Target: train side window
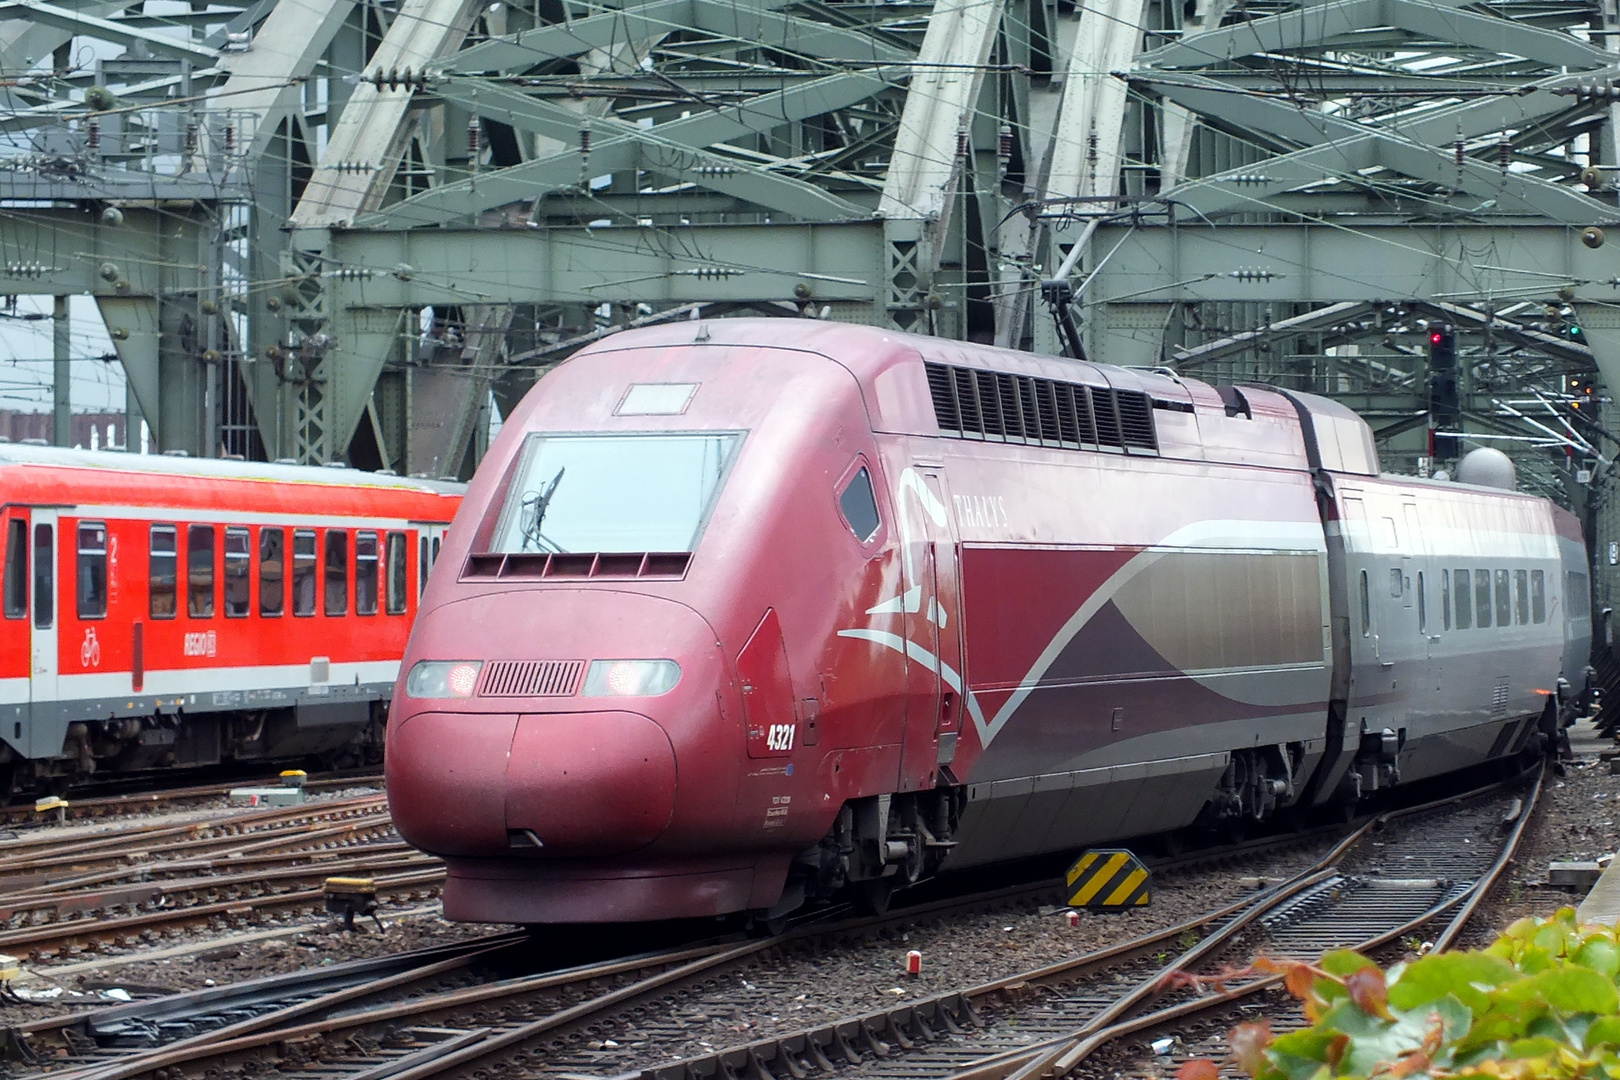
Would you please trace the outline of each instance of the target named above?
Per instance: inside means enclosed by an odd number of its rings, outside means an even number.
[[[177,612],[177,531],[174,525],[152,525],[149,534],[149,612],[152,619],[174,619]]]
[[[1402,572],[1399,567],[1390,569],[1390,596],[1397,599],[1403,595],[1403,577]]]
[[[35,525],[33,546],[34,574],[34,624],[36,628],[46,629],[54,626],[54,527],[44,523]]]
[[[341,616],[347,614],[348,602],[348,534],[342,530],[326,530],[326,543],[324,611],[327,616]]]
[[[4,614],[6,619],[19,619],[27,617],[28,525],[24,518],[11,518],[7,526],[6,555],[4,573]]]
[[[386,612],[390,615],[405,614],[408,604],[407,592],[408,578],[407,555],[407,536],[401,532],[389,532],[386,539],[387,583]]]
[[[1424,571],[1419,571],[1417,575],[1417,586],[1416,593],[1419,627],[1420,633],[1427,633],[1425,582]]]
[[[1446,631],[1451,629],[1451,593],[1450,570],[1442,570],[1442,605],[1443,627]]]
[[[246,618],[250,612],[251,538],[248,529],[239,527],[227,527],[224,536],[224,605],[226,618]]]
[[[296,529],[293,536],[293,615],[298,616],[314,616],[316,607],[316,590],[317,534],[312,530]]]
[[[1474,603],[1477,627],[1488,629],[1491,625],[1491,571],[1483,569],[1476,569],[1473,574],[1474,584]]]
[[[418,597],[424,592],[428,577],[430,567],[428,555],[429,551],[428,540],[425,534],[420,537],[419,554]]]
[[[1545,576],[1543,570],[1535,570],[1530,573],[1530,583],[1532,616],[1534,623],[1541,624],[1546,621]]]
[[[1360,598],[1361,632],[1363,638],[1371,635],[1371,610],[1368,573],[1363,569],[1360,573]]]
[[[1496,624],[1499,628],[1513,625],[1512,604],[1512,595],[1510,589],[1510,576],[1508,570],[1498,568],[1495,572],[1495,592],[1496,602],[1495,606]]]
[[[278,617],[284,614],[285,606],[285,531],[280,528],[261,528],[259,539],[259,569],[260,615],[266,617]]]
[[[357,615],[367,616],[376,614],[378,609],[379,564],[376,532],[362,531],[356,534],[355,543],[355,611]]]
[[[1470,572],[1466,569],[1459,568],[1454,571],[1455,627],[1460,630],[1470,629],[1472,623],[1470,581]]]
[[[214,616],[215,596],[215,530],[213,526],[191,524],[188,528],[187,557],[188,583],[188,615],[193,618],[210,618]]]
[[[1528,574],[1527,570],[1515,570],[1514,575],[1515,621],[1520,625],[1526,625],[1529,621],[1529,605]]]
[[[854,475],[839,496],[839,503],[842,514],[858,540],[863,544],[872,539],[880,526],[880,518],[868,469],[863,466]]]
[[[80,619],[94,619],[105,618],[107,613],[107,530],[104,522],[81,522],[77,528],[76,594],[77,600],[77,614]]]

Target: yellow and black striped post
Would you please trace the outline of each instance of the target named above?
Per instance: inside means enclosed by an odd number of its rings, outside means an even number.
[[[1150,904],[1151,872],[1131,851],[1123,849],[1093,849],[1084,853],[1069,869],[1066,876],[1069,906],[1093,909],[1117,910]]]

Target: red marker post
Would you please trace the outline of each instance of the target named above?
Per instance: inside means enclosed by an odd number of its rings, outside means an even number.
[[[905,966],[906,974],[913,977],[920,976],[922,968],[922,955],[920,951],[916,950],[912,950],[907,952],[905,960]]]

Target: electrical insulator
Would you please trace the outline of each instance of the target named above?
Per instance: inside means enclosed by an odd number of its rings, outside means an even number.
[[[580,149],[582,154],[588,156],[591,150],[592,134],[590,128],[582,128],[580,132]]]
[[[1460,169],[1465,165],[1465,142],[1460,138],[1454,142],[1454,158],[1456,166]]]
[[[234,152],[235,136],[235,130],[234,125],[226,124],[223,129],[223,142],[224,154],[229,155]]]
[[[469,160],[476,162],[480,152],[481,127],[479,119],[475,116],[469,120],[467,130],[467,146]]]
[[[998,132],[998,158],[1004,171],[1011,159],[1014,148],[1013,131],[1009,125],[1002,125]]]
[[[185,136],[185,149],[188,154],[195,153],[198,147],[198,126],[194,121],[187,124]]]
[[[100,126],[98,121],[92,119],[87,121],[86,128],[86,145],[91,152],[98,152],[100,144]]]
[[[1503,172],[1507,171],[1512,161],[1513,153],[1513,145],[1505,139],[1498,143],[1498,161],[1499,167]]]
[[[969,134],[966,128],[960,128],[957,133],[956,140],[956,155],[959,159],[967,157],[969,152]]]

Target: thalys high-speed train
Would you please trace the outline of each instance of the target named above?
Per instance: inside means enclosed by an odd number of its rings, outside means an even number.
[[[0,453],[0,797],[114,774],[237,761],[375,759],[381,749],[381,721],[429,566],[459,501],[461,487],[349,470],[6,445]]]
[[[612,335],[547,374],[511,416],[468,490],[408,645],[386,732],[389,799],[401,834],[447,861],[446,914],[457,919],[530,924],[642,920],[753,911],[773,916],[849,885],[874,906],[894,887],[943,870],[1337,802],[1526,751],[1556,728],[1560,685],[1583,676],[1591,636],[1586,555],[1576,519],[1545,500],[1502,490],[1381,475],[1371,432],[1355,414],[1326,399],[1259,387],[1230,387],[826,322],[700,321]]]

